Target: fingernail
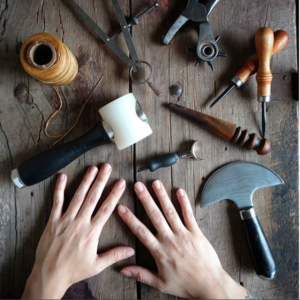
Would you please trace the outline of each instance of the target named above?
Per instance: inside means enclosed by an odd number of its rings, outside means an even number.
[[[127,258],[133,256],[135,253],[136,252],[132,249],[130,249],[125,252],[125,257]]]
[[[91,166],[88,171],[91,175],[95,175],[96,174],[98,170],[97,167],[93,166]]]
[[[157,190],[161,189],[161,184],[159,180],[157,180],[153,182],[153,184],[156,190],[157,188]]]
[[[117,182],[116,187],[119,189],[123,188],[125,184],[125,180],[123,179],[121,179]]]
[[[126,209],[123,205],[119,205],[118,207],[118,211],[122,214],[125,214],[126,213]]]
[[[122,270],[121,273],[123,275],[128,277],[132,277],[132,273],[130,271],[126,270]]]
[[[108,164],[106,163],[102,166],[101,171],[103,173],[109,173],[111,169],[111,166]]]
[[[185,194],[184,190],[183,189],[179,189],[178,192],[179,196],[184,196]]]
[[[143,184],[139,182],[137,182],[134,187],[137,192],[143,192],[144,188]]]
[[[59,178],[58,179],[59,182],[63,182],[65,179],[66,175],[64,174],[60,174]]]

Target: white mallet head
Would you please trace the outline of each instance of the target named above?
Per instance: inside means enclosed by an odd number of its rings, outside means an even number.
[[[145,138],[153,133],[147,118],[142,109],[138,101],[137,101],[132,93],[130,93],[121,97],[101,108],[99,112],[103,120],[103,126],[105,130],[112,140],[120,151],[132,145]]]

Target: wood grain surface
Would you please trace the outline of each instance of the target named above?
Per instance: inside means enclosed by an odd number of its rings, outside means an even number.
[[[61,39],[76,56],[79,64],[79,73],[72,83],[60,88],[63,98],[63,110],[49,128],[50,133],[62,133],[73,124],[80,108],[101,75],[106,76],[88,104],[78,125],[64,141],[68,141],[85,133],[100,119],[98,109],[116,98],[132,91],[140,102],[154,131],[153,135],[134,146],[119,152],[114,145],[102,146],[87,153],[62,170],[69,176],[66,198],[70,199],[88,167],[108,162],[113,165],[113,174],[104,193],[106,195],[116,180],[122,176],[127,182],[128,187],[120,202],[131,208],[142,222],[152,227],[139,201],[134,197],[133,186],[135,181],[143,181],[151,190],[151,182],[155,179],[161,179],[178,210],[179,205],[175,195],[176,188],[185,188],[190,198],[199,226],[217,251],[224,269],[238,282],[259,296],[276,299],[297,299],[298,293],[298,103],[288,101],[269,104],[267,113],[268,119],[267,137],[273,143],[271,152],[263,156],[231,144],[206,131],[166,108],[164,104],[171,101],[233,123],[260,135],[261,108],[256,99],[256,79],[252,76],[242,88],[234,90],[210,112],[208,107],[212,100],[221,93],[244,62],[255,52],[254,34],[259,27],[270,27],[274,31],[282,29],[290,33],[289,45],[271,58],[271,68],[273,73],[297,71],[296,48],[296,5],[294,0],[278,1],[256,0],[220,1],[209,17],[213,33],[222,37],[218,43],[221,52],[227,52],[227,58],[216,58],[214,73],[206,63],[195,69],[196,56],[185,49],[196,46],[198,25],[188,22],[176,35],[171,45],[164,46],[161,40],[163,36],[185,7],[187,1],[159,0],[159,8],[140,20],[140,25],[132,28],[132,35],[141,60],[147,60],[153,67],[153,83],[163,91],[161,97],[157,98],[147,85],[138,85],[130,81],[128,69],[106,46],[87,30],[62,0],[0,0],[0,227],[0,298],[20,298],[33,265],[36,247],[49,217],[56,175],[35,186],[19,190],[14,187],[10,179],[11,170],[30,157],[52,147],[53,141],[46,137],[43,131],[45,122],[58,105],[56,94],[50,86],[44,85],[27,75],[20,65],[19,55],[21,46],[28,37],[36,33],[45,32],[54,34]],[[264,281],[256,276],[251,263],[237,208],[232,202],[225,201],[201,210],[199,203],[203,183],[216,168],[235,160],[245,160],[260,163],[272,169],[283,178],[285,185],[259,190],[254,195],[254,205],[278,265],[278,275],[274,281]],[[65,298],[162,299],[174,297],[160,293],[152,288],[123,277],[119,272],[124,265],[135,263],[155,270],[155,264],[149,252],[138,242],[114,212],[103,231],[99,245],[99,251],[104,251],[115,245],[130,245],[136,249],[136,257],[114,265],[95,277],[72,286],[66,293]],[[170,168],[160,169],[153,173],[147,171],[137,174],[136,170],[149,158],[155,155],[187,150],[194,140],[201,140],[203,161],[184,160]],[[119,26],[110,1],[75,0],[106,32],[111,32]],[[126,15],[136,15],[152,4],[152,1],[122,0],[121,4]],[[14,88],[22,82],[29,86],[30,95],[25,101],[14,98]],[[168,87],[178,81],[185,89],[178,100],[169,96]],[[119,36],[116,41],[122,48],[126,49],[123,37]]]

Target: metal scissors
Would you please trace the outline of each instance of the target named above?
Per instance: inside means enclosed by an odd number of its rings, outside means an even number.
[[[208,17],[213,9],[217,5],[220,0],[209,0],[205,5],[197,1],[199,0],[189,0],[186,8],[177,19],[171,27],[165,36],[163,40],[163,44],[169,44],[173,37],[184,24],[189,20],[199,23],[199,32],[198,43],[196,49],[188,49],[195,51],[198,57],[196,64],[196,66],[200,63],[207,62],[214,72],[214,67],[213,60],[218,56],[226,57],[226,53],[219,52],[219,49],[217,43],[220,37],[214,37],[211,27],[208,21]]]

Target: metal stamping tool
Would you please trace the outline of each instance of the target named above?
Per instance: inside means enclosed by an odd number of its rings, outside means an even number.
[[[144,171],[149,169],[152,172],[160,168],[168,167],[173,165],[177,163],[180,159],[187,158],[192,158],[199,161],[203,160],[200,156],[201,146],[200,141],[195,141],[192,146],[190,150],[180,154],[172,153],[153,158],[148,160],[146,165],[139,168],[137,172],[139,172]]]
[[[114,38],[120,33],[120,29],[114,34],[110,37],[80,8],[74,0],[65,0],[72,8],[82,20],[89,29],[93,31],[96,35],[98,37],[108,45],[111,49],[130,69],[130,73],[134,72],[138,72],[138,69],[142,67],[141,64],[146,64],[151,67],[151,75],[152,75],[152,68],[149,63],[139,59],[136,49],[134,44],[129,30],[132,25],[138,24],[138,19],[151,11],[158,6],[157,1],[149,8],[138,16],[133,18],[133,21],[127,23],[126,19],[124,15],[121,7],[118,0],[112,0],[113,5],[125,40],[127,47],[129,51],[129,56],[126,55],[117,45],[114,41]],[[145,81],[137,83],[148,83],[149,86],[159,97],[160,93],[153,85],[151,81],[151,77],[150,77]],[[132,74],[131,77],[132,80]]]
[[[263,279],[271,280],[275,277],[277,270],[276,264],[265,235],[254,210],[252,198],[255,191],[261,188],[284,184],[283,181],[276,173],[264,166],[254,163],[241,161],[230,163],[219,169],[208,179],[203,189],[200,201],[201,209],[225,199],[234,201],[238,208],[243,225],[252,261],[257,275]]]
[[[208,21],[208,17],[215,6],[218,4],[219,0],[209,0],[205,5],[197,1],[199,0],[189,0],[186,8],[177,19],[171,27],[165,36],[163,40],[163,44],[169,44],[170,42],[181,27],[189,20],[199,23],[199,32],[198,43],[196,49],[187,49],[197,53],[198,58],[195,66],[203,62],[207,62],[213,71],[215,70],[213,62],[215,58],[219,56],[226,57],[225,53],[220,52],[217,44],[219,37],[214,37],[211,27]]]

